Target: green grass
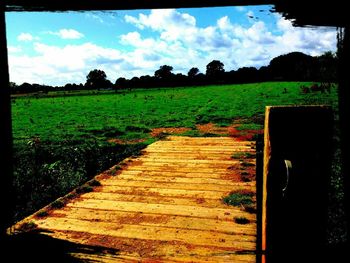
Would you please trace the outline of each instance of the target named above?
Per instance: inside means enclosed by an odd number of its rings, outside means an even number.
[[[230,194],[222,199],[223,203],[227,204],[228,205],[234,206],[249,205],[253,204],[253,198],[254,194],[252,193],[230,193]]]
[[[223,127],[233,124],[241,124],[240,130],[263,129],[264,112],[267,105],[326,104],[337,110],[337,90],[332,90],[331,94],[313,93],[303,94],[300,90],[300,85],[306,85],[310,83],[288,82],[268,82],[251,84],[170,88],[126,91],[121,93],[114,93],[109,91],[53,92],[39,96],[14,96],[12,100],[12,111],[14,146],[14,193],[16,205],[15,220],[22,218],[82,185],[98,173],[104,171],[129,156],[137,156],[145,146],[157,140],[166,138],[166,134],[162,134],[157,138],[152,138],[150,132],[152,128],[167,127],[187,127],[192,129],[182,134],[190,136],[204,136],[196,128],[196,124],[203,124],[211,122]],[[91,186],[86,185],[76,190],[81,193],[94,190]],[[108,139],[124,140],[127,144],[108,143]],[[145,141],[131,144],[128,141],[141,139]],[[118,165],[110,172],[117,175]],[[217,136],[208,132],[205,136]]]
[[[233,159],[244,159],[255,158],[255,154],[253,154],[249,152],[236,152],[238,153],[234,153],[231,157]]]
[[[322,104],[337,105],[337,95],[334,89],[330,95],[318,93],[302,94],[299,87],[303,83],[295,82],[267,82],[252,84],[175,88],[144,90],[137,90],[126,93],[107,93],[78,96],[62,96],[41,98],[23,97],[14,100],[12,109],[13,117],[13,132],[15,141],[26,140],[37,137],[42,140],[59,141],[69,138],[79,140],[92,138],[103,139],[117,137],[121,139],[149,138],[149,129],[160,127],[195,127],[195,124],[213,122],[221,126],[226,126],[234,121],[241,120],[245,125],[242,129],[262,128],[262,122],[266,105]],[[283,93],[284,87],[289,92]]]

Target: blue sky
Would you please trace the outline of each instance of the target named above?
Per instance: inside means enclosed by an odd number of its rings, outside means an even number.
[[[88,72],[96,68],[105,71],[108,78],[114,83],[117,78],[122,77],[130,78],[134,76],[151,75],[162,65],[170,65],[174,68],[173,72],[186,74],[191,67],[198,67],[201,73],[205,73],[206,65],[214,59],[223,61],[226,71],[235,70],[240,67],[249,66],[260,67],[268,64],[273,57],[293,51],[299,51],[312,55],[320,55],[326,51],[336,51],[336,28],[301,28],[293,27],[291,21],[286,20],[279,14],[268,11],[274,6],[247,6],[245,7],[228,7],[181,9],[142,10],[97,12],[72,12],[58,13],[18,12],[6,13],[7,39],[9,58],[10,80],[19,84],[24,82],[55,85],[63,85],[67,83],[85,83]]]

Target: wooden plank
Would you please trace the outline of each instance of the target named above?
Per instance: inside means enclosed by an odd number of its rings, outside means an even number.
[[[76,219],[83,220],[87,220],[95,222],[113,222],[116,224],[127,224],[159,226],[170,228],[178,228],[195,230],[212,231],[220,232],[230,234],[238,234],[256,236],[256,224],[252,223],[243,225],[235,223],[233,219],[229,221],[214,219],[186,217],[188,216],[158,214],[123,211],[109,211],[107,214],[104,210],[86,209],[71,207],[65,207],[67,208],[51,212],[51,216],[56,217]]]
[[[243,254],[240,250],[235,250],[232,248],[226,248],[215,246],[209,246],[189,245],[183,242],[177,241],[140,240],[132,238],[110,237],[110,236],[81,233],[74,231],[56,231],[47,234],[57,238],[73,240],[78,243],[89,244],[93,243],[95,245],[101,247],[105,247],[107,243],[112,245],[121,251],[116,255],[105,253],[104,252],[102,260],[105,258],[112,258],[116,260],[115,262],[119,262],[120,259],[123,262],[185,262],[244,262],[255,262],[255,254],[245,250]],[[87,254],[83,254],[78,258],[83,258]]]
[[[229,141],[223,142],[217,141],[219,142],[214,142],[207,140],[201,141],[183,141],[183,144],[185,144],[185,146],[190,146],[199,147],[203,146],[204,147],[232,147],[251,146],[255,144],[245,142]],[[179,144],[179,141],[159,141],[152,144],[153,147],[157,147],[159,146],[163,147],[176,146]]]
[[[161,152],[159,153],[155,152],[149,153],[145,152],[144,151],[142,156],[146,158],[155,158],[159,157],[160,158],[177,159],[181,158],[186,159],[184,158],[191,160],[222,160],[226,161],[229,160],[233,160],[232,156],[236,153],[240,153],[243,152],[248,153],[255,154],[255,150],[251,149],[253,150],[237,151],[233,151],[228,154],[220,153],[210,153],[210,156],[206,153],[184,152]]]
[[[168,163],[177,164],[193,164],[197,165],[199,164],[203,165],[207,164],[209,166],[218,165],[226,167],[236,163],[239,163],[239,160],[230,158],[231,159],[225,160],[215,160],[189,159],[191,158],[186,159],[185,160],[183,156],[169,157],[171,158],[162,156],[164,155],[160,155],[158,156],[148,157],[144,157],[133,159],[133,162],[142,162],[145,164],[151,163],[150,164],[156,163],[159,164],[170,164]],[[251,160],[251,161],[255,161],[255,159],[251,158],[249,159],[245,159],[246,161]]]
[[[255,242],[256,238],[248,235],[244,235],[224,234],[224,233],[195,230],[178,229],[155,226],[149,226],[127,225],[128,224],[118,225],[114,223],[100,222],[94,222],[83,220],[65,218],[55,217],[49,217],[44,220],[37,220],[38,228],[45,230],[75,231],[101,235],[130,238],[166,241],[178,241],[190,244],[208,246],[226,247],[238,250],[254,250],[256,245]]]
[[[144,169],[132,170],[125,170],[121,171],[119,175],[115,177],[117,178],[125,174],[126,175],[135,175],[135,177],[150,176],[164,176],[172,177],[176,176],[177,178],[181,177],[188,178],[200,178],[225,179],[225,176],[228,176],[234,174],[240,174],[240,171],[234,170],[228,170],[224,173],[219,172],[221,173],[203,172],[204,171],[199,172],[191,171],[193,172],[179,171],[167,171],[157,170],[159,171],[152,169],[148,170]]]
[[[221,198],[231,192],[240,191],[244,191],[255,192],[255,185],[238,185],[234,187],[229,191],[216,191],[194,190],[176,189],[158,188],[155,184],[153,188],[149,187],[141,187],[119,186],[105,186],[101,188],[101,192],[115,193],[136,194],[141,195],[161,196],[174,197],[199,198],[216,199]]]
[[[130,170],[137,171],[154,171],[163,172],[161,171],[168,172],[177,172],[179,171],[187,173],[197,173],[209,173],[224,174],[228,174],[230,169],[226,168],[217,169],[213,168],[200,168],[196,169],[192,167],[184,167],[172,165],[173,166],[169,165],[167,167],[161,166],[138,166],[126,167],[126,171],[130,169]],[[238,164],[237,167],[238,169]]]
[[[248,213],[237,208],[211,208],[196,206],[177,205],[165,204],[150,204],[135,202],[115,201],[92,199],[83,199],[78,201],[66,204],[69,207],[84,208],[100,210],[123,211],[135,212],[150,213],[154,213],[168,215],[176,215],[194,217],[203,218],[207,218],[231,221],[233,217],[239,216],[243,216],[252,222],[255,222],[256,219],[254,214]]]
[[[144,162],[141,158],[141,160],[129,163],[128,166],[133,168],[133,167],[137,166],[142,167],[163,167],[168,168],[170,167],[175,169],[188,168],[196,170],[199,169],[219,169],[225,171],[226,171],[229,166],[229,163],[225,164],[218,163],[218,164],[212,163],[208,163],[186,162],[181,162],[183,161],[175,162],[167,162],[149,161],[145,160]],[[232,167],[234,165],[239,165],[242,163],[239,161],[235,160],[231,162]]]
[[[227,206],[221,202],[221,198],[211,199],[202,197],[198,198],[172,197],[162,196],[156,195],[156,196],[140,194],[130,194],[103,192],[91,192],[83,195],[82,198],[93,199],[105,200],[118,201],[125,201],[145,203],[153,203],[166,204],[183,205],[198,206],[220,208],[227,208]]]
[[[189,177],[170,176],[162,175],[161,173],[158,175],[154,175],[140,174],[140,176],[133,174],[122,173],[116,177],[108,178],[110,179],[106,180],[106,184],[107,186],[109,181],[110,182],[125,180],[131,181],[130,180],[144,181],[157,182],[171,182],[175,183],[194,184],[209,184],[220,185],[233,186],[237,185],[237,182],[230,181],[226,179],[215,178],[193,177],[187,178]]]
[[[194,190],[216,191],[223,192],[227,192],[231,191],[236,188],[237,184],[220,184],[204,183],[196,184],[196,182],[191,183],[171,182],[156,182],[152,181],[132,180],[122,180],[115,179],[111,180],[101,180],[100,183],[104,186],[118,186],[125,187],[123,186],[132,187],[137,187],[154,188],[155,184],[157,185],[157,188],[164,189],[173,189]],[[248,182],[242,182],[238,184],[238,185],[242,187],[247,186],[251,186],[252,184]]]
[[[82,194],[77,198],[69,200],[63,208],[50,210],[48,216],[42,218],[31,216],[16,225],[17,229],[25,222],[33,222],[50,236],[92,246],[105,247],[120,250],[119,254],[76,253],[76,258],[106,262],[138,262],[142,261],[159,262],[255,262],[256,236],[256,214],[245,211],[243,207],[232,207],[223,203],[222,198],[233,191],[250,192],[255,193],[256,183],[240,181],[242,171],[252,173],[252,168],[246,169],[242,166],[240,161],[231,157],[234,153],[243,152],[255,153],[254,143],[237,141],[231,138],[194,138],[170,136],[167,141],[159,141],[146,148],[140,157],[127,159],[114,177],[107,172],[95,177],[102,185],[94,188],[93,192]],[[248,220],[247,224],[239,224],[234,221],[237,216]],[[254,158],[246,158],[245,162],[255,163]]]
[[[250,146],[245,147],[241,147],[237,148],[238,147],[232,147],[222,148],[219,146],[214,148],[214,147],[203,148],[199,147],[198,148],[190,147],[183,147],[179,148],[175,146],[173,147],[168,147],[164,148],[156,147],[148,147],[142,151],[147,152],[157,152],[161,153],[162,152],[177,152],[184,153],[188,152],[193,153],[206,153],[231,154],[235,152],[241,152],[252,148],[248,147]]]

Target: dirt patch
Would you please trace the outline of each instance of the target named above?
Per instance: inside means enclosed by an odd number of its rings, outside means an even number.
[[[223,135],[227,135],[228,133],[228,127],[219,127],[212,123],[209,123],[205,124],[200,124],[196,125],[197,130],[204,134],[212,134]]]
[[[204,198],[197,198],[196,201],[197,204],[202,204],[206,202]]]
[[[220,177],[222,178],[220,179],[229,180],[233,182],[239,182],[243,181],[241,179],[241,175],[236,172],[234,172],[232,173],[226,174]]]
[[[240,141],[250,141],[254,140],[255,136],[258,134],[263,134],[263,130],[238,130],[239,124],[235,124],[227,128],[228,130],[228,135],[231,137],[233,137]]]
[[[191,128],[181,127],[170,127],[166,128],[156,128],[152,129],[151,133],[150,133],[152,137],[158,137],[162,134],[170,134],[172,135],[177,134],[181,134],[183,133],[191,130]]]
[[[137,139],[129,140],[125,140],[114,138],[107,140],[109,143],[124,144],[133,144],[142,143],[146,141],[146,139]]]

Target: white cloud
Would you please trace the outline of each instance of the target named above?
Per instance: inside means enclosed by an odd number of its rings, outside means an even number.
[[[84,34],[81,33],[73,29],[60,29],[60,30],[56,32],[51,32],[50,30],[49,34],[54,35],[56,35],[63,39],[79,39],[84,37]]]
[[[9,53],[18,53],[22,52],[22,48],[18,46],[8,46],[7,48]]]
[[[18,41],[28,42],[39,39],[36,37],[35,37],[29,33],[22,33],[18,35],[17,38]]]
[[[242,12],[246,11],[246,7],[242,6],[236,6],[235,9],[240,12]]]
[[[147,27],[152,29],[156,31],[165,31],[175,29],[194,27],[196,24],[196,18],[186,13],[181,13],[174,9],[158,9],[154,10],[151,10],[151,12],[148,16],[141,13],[139,14],[138,18],[126,15],[124,18],[126,22],[133,24],[139,28],[143,29]]]
[[[104,70],[109,78],[113,83],[118,77],[130,78],[134,76],[151,75],[162,65],[166,64],[174,67],[174,73],[180,72],[186,74],[191,67],[198,67],[201,72],[205,72],[206,65],[214,59],[220,60],[224,63],[226,71],[246,66],[252,66],[259,67],[268,64],[271,59],[277,56],[294,51],[299,51],[312,55],[318,55],[329,50],[334,51],[336,47],[336,30],[331,28],[299,28],[293,27],[291,22],[286,20],[281,15],[273,15],[275,26],[246,17],[247,24],[234,24],[228,16],[223,16],[207,26],[198,26],[195,18],[189,14],[172,9],[166,10],[152,10],[148,15],[140,13],[136,16],[124,15],[124,21],[135,26],[135,30],[118,36],[119,43],[126,48],[107,48],[90,43],[86,43],[78,45],[68,45],[61,47],[39,43],[32,44],[37,55],[31,57],[25,56],[21,53],[17,53],[15,48],[11,47],[9,58],[11,80],[20,83],[25,81],[51,84],[84,83],[86,75],[91,69],[98,68]],[[82,34],[72,29],[63,29],[54,33],[63,35],[63,31],[74,32],[67,35]],[[255,15],[251,12],[243,10],[248,15]]]
[[[30,57],[26,55],[10,54],[9,59],[10,76],[11,80],[17,83],[29,82],[33,82],[41,84],[45,83],[53,85],[63,85],[67,83],[85,83],[87,73],[94,68],[102,68],[113,81],[116,73],[112,66],[123,63],[124,59],[119,51],[115,49],[104,48],[91,43],[86,43],[79,45],[67,45],[63,47],[52,46],[40,43],[34,43],[34,49],[37,54]]]
[[[96,14],[91,13],[87,13],[86,16],[86,17],[96,21],[102,24],[103,24],[106,22],[101,18],[102,17]]]
[[[225,16],[217,20],[217,24],[219,29],[222,30],[228,30],[232,29],[232,26],[230,21],[228,17],[229,16]]]

